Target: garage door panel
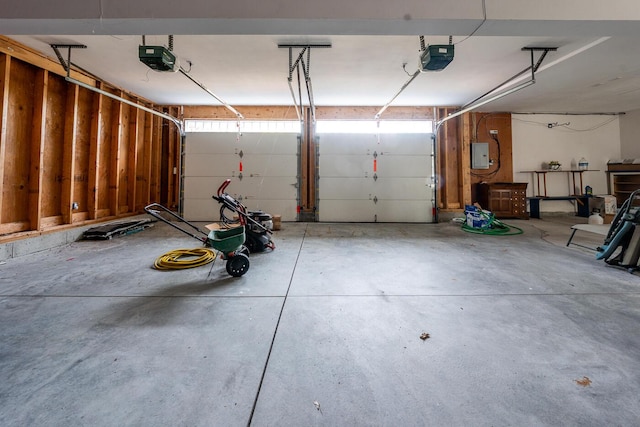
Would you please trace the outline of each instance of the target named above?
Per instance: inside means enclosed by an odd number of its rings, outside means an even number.
[[[368,200],[373,197],[371,194],[371,184],[372,178],[361,178],[341,177],[339,178],[330,177],[321,179],[322,186],[319,189],[319,196],[321,201],[330,200],[360,200],[364,199]]]
[[[243,176],[253,175],[258,176],[271,176],[275,175],[284,176],[296,176],[298,168],[298,159],[297,155],[276,155],[272,156],[262,155],[249,157],[245,156],[242,160],[236,155],[220,154],[200,154],[186,157],[185,162],[185,176],[210,176],[214,175],[230,177],[238,175],[241,160],[243,165]]]
[[[430,155],[432,151],[432,141],[429,134],[385,134],[380,136],[381,142],[381,147],[378,151],[378,154],[383,153],[383,155]]]
[[[389,156],[386,155],[377,157],[377,175],[380,177],[388,176],[399,177],[422,177],[430,175],[431,165],[431,158],[424,156],[409,156],[405,155],[401,156]]]
[[[382,177],[375,181],[371,186],[369,191],[379,199],[396,200],[424,200],[430,198],[431,191],[431,187],[427,185],[427,178],[400,178],[402,177],[386,178]]]
[[[375,210],[378,222],[430,222],[432,219],[432,209],[430,201],[422,200],[379,200],[376,204]]]
[[[258,176],[296,176],[298,169],[298,157],[295,155],[253,155],[242,158],[243,168],[243,176],[251,175]],[[239,165],[238,160],[236,155],[236,162],[235,169],[237,172]]]
[[[290,177],[255,177],[251,178],[243,178],[241,182],[234,182],[226,189],[229,194],[242,196],[243,200],[248,199],[260,199],[264,200],[273,199],[291,199],[295,201],[297,197],[297,188],[294,179]]]
[[[269,177],[265,178],[257,177],[252,178],[245,178],[241,181],[236,178],[232,178],[232,181],[225,191],[235,198],[240,196],[245,197],[268,199],[285,199],[290,198],[294,200],[297,198],[297,191],[296,184],[291,177]],[[185,177],[185,198],[211,198],[216,192],[219,187],[227,177]]]
[[[239,147],[237,136],[236,134],[214,133],[189,133],[185,143],[185,151],[186,155],[197,154],[233,154],[235,149]]]
[[[261,210],[273,215],[280,215],[282,221],[296,221],[297,217],[297,206],[296,202],[289,199],[279,199],[277,200],[247,200],[242,203],[250,210]],[[220,205],[212,199],[203,199],[185,198],[185,208],[184,210],[185,218],[189,218],[189,221],[205,221],[214,222],[220,220]]]
[[[185,200],[189,198],[211,198],[216,192],[217,188],[221,185],[224,180],[223,178],[211,177],[185,177],[184,184],[184,194]],[[217,203],[212,198],[212,203]]]
[[[298,135],[290,134],[244,133],[239,140],[237,133],[212,133],[189,133],[186,140],[184,180],[184,212],[186,220],[210,220],[213,211],[217,220],[220,206],[212,197],[226,178],[232,180],[226,191],[235,198],[240,200],[250,209],[262,209],[272,214],[281,214],[284,221],[295,221],[297,216],[298,194],[297,184],[298,166]],[[239,179],[239,172],[240,161],[243,167],[242,175],[243,179]],[[242,156],[237,155],[242,150]]]
[[[242,136],[240,145],[245,155],[286,155],[297,152],[299,144],[297,136],[290,134],[279,134],[275,133],[263,134],[251,134],[247,133]]]
[[[191,221],[206,221],[213,222],[219,220],[219,204],[211,198],[208,199],[202,198],[203,199],[185,198],[184,213],[184,217]]]
[[[323,177],[364,177],[366,172],[372,170],[372,162],[373,158],[368,158],[364,156],[346,155],[338,155],[330,154],[321,156],[319,164],[320,175]]]
[[[234,171],[237,171],[239,164],[237,155],[213,154],[196,154],[198,155],[186,156],[185,161],[185,176],[198,176],[202,177],[213,176],[225,176],[230,177]]]
[[[280,199],[278,200],[246,200],[244,203],[249,210],[261,210],[272,215],[280,215],[282,221],[297,221],[297,203],[290,199]]]
[[[428,222],[432,220],[432,203],[433,190],[431,186],[432,166],[431,149],[432,143],[431,134],[403,134],[399,135],[387,134],[381,135],[379,141],[376,135],[348,134],[321,134],[319,140],[319,220],[324,221],[368,221],[391,222]],[[376,172],[373,164],[376,159]]]
[[[234,133],[190,133],[185,144],[185,154],[235,154],[241,151],[246,155],[253,154],[264,154],[268,155],[289,154],[297,152],[299,143],[297,135],[293,134],[279,133],[244,133],[238,140],[238,135]]]
[[[318,217],[319,221],[328,222],[374,222],[375,216],[373,202],[369,200],[323,200],[318,213]]]
[[[318,146],[323,155],[329,154],[340,155],[365,155],[370,154],[374,151],[369,151],[375,144],[377,140],[376,135],[370,134],[322,134],[319,138]]]

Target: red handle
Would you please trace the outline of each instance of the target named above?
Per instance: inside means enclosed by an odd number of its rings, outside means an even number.
[[[229,184],[231,183],[231,179],[226,179],[220,187],[218,188],[217,193],[217,194],[219,198]]]

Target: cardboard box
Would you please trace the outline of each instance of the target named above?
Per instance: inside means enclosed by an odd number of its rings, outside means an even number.
[[[607,215],[614,215],[617,211],[616,199],[615,196],[609,195],[597,195],[589,198],[589,213],[591,213],[595,210],[597,210],[603,218]]]
[[[281,215],[274,215],[272,216],[273,226],[273,230],[276,231],[280,230],[281,228]]]
[[[604,197],[604,204],[605,206],[604,213],[608,215],[615,215],[617,211],[617,204],[616,197],[612,195],[605,195],[601,196],[598,197]]]

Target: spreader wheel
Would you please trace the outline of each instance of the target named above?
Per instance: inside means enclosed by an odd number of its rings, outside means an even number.
[[[234,277],[239,277],[245,274],[248,270],[250,266],[250,262],[248,256],[242,253],[237,253],[228,259],[226,265],[226,269],[229,274]]]

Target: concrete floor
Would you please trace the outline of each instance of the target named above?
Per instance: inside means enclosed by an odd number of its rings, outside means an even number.
[[[190,270],[162,272],[150,268],[156,257],[171,249],[197,247],[198,242],[161,223],[140,233],[107,241],[83,241],[1,262],[0,270],[0,426],[12,426],[475,426],[640,425],[640,276],[605,265],[586,249],[565,246],[574,217],[561,220],[509,221],[524,228],[524,235],[504,237],[472,235],[451,224],[323,224],[287,223],[275,234],[276,252],[252,255],[250,271],[240,279],[228,276],[222,263]]]

